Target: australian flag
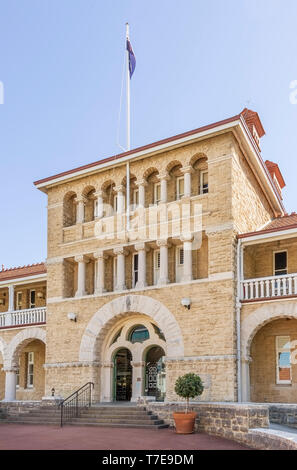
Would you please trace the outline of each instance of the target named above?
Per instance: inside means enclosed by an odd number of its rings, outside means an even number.
[[[126,46],[129,53],[129,68],[130,78],[131,80],[134,70],[135,70],[136,62],[135,56],[130,42],[127,38],[127,46]]]

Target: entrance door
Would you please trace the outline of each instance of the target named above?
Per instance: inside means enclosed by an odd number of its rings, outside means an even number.
[[[132,357],[131,353],[128,349],[124,349],[124,348],[119,350],[115,356],[114,361],[114,401],[130,401],[132,394],[132,368],[131,363]]]
[[[145,388],[145,396],[155,396],[157,401],[164,401],[166,392],[166,375],[164,358],[165,354],[163,349],[158,346],[154,346],[147,352],[146,361]]]

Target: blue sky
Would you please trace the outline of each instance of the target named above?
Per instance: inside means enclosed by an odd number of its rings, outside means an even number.
[[[131,40],[137,62],[131,85],[132,129],[131,147],[135,147],[235,115],[247,105],[259,113],[267,134],[262,140],[262,157],[279,163],[287,185],[284,191],[284,203],[288,212],[297,210],[296,191],[297,105],[290,103],[290,82],[297,79],[296,31],[297,0],[208,0],[167,0],[146,2],[139,0],[0,0],[0,80],[4,86],[4,104],[0,105],[0,147],[1,169],[0,202],[0,263],[7,267],[38,262],[46,258],[46,196],[33,186],[33,181],[120,152],[116,142],[125,37],[125,21],[130,23]],[[121,141],[124,145],[124,115],[121,127]]]

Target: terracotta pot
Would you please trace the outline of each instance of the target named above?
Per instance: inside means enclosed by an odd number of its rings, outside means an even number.
[[[197,415],[197,413],[193,412],[183,413],[185,412],[174,412],[173,414],[174,422],[175,420],[176,433],[181,434],[186,434],[193,433],[194,431],[195,420]]]

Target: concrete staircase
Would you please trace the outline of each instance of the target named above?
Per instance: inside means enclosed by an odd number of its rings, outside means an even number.
[[[144,407],[129,405],[130,406],[114,405],[97,405],[93,407],[81,410],[78,417],[66,422],[64,425],[81,426],[108,427],[140,428],[159,429],[168,427],[163,420],[158,419],[158,417]],[[56,407],[44,407],[40,408],[27,410],[23,409],[22,412],[9,413],[5,418],[0,421],[4,423],[51,425],[60,426],[60,409]]]

